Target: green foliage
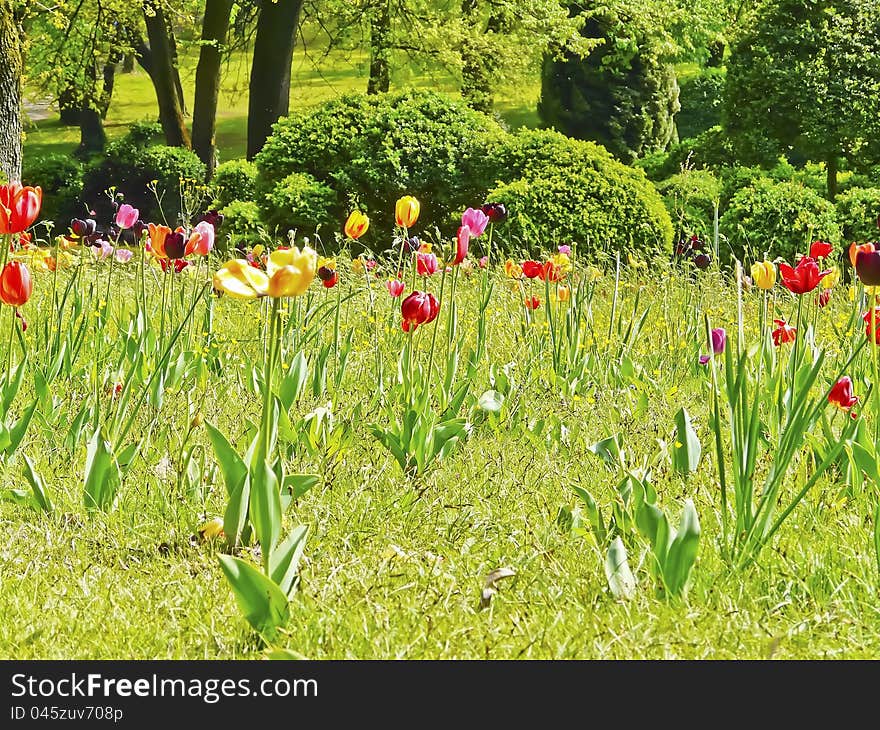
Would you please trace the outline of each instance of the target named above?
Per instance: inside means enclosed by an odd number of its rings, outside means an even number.
[[[60,230],[65,230],[71,218],[83,213],[85,209],[79,202],[83,184],[84,167],[77,159],[66,155],[55,154],[32,160],[28,159],[22,173],[22,182],[26,185],[42,186],[44,192],[43,205],[40,218],[53,221]]]
[[[588,37],[603,38],[606,42],[583,59],[570,53],[562,57],[546,56],[542,71],[542,86],[539,113],[545,123],[571,136],[598,142],[623,161],[629,163],[644,155],[666,149],[675,136],[674,116],[679,109],[679,90],[673,65],[665,55],[666,49],[654,32],[647,30],[633,38],[618,38],[622,24],[614,10],[606,13],[595,12],[585,23],[582,32]]]
[[[488,199],[505,203],[510,213],[511,233],[549,245],[577,242],[581,251],[586,253],[634,248],[640,251],[668,252],[672,238],[672,224],[660,196],[640,171],[626,167],[596,144],[570,139],[553,131],[526,131],[514,136],[506,146],[498,152],[494,162],[500,171],[506,169],[514,180],[497,187],[488,194]]]
[[[721,194],[721,183],[716,176],[705,170],[689,170],[671,177],[656,186],[662,196],[676,231],[676,239],[686,235],[697,235],[705,240],[712,235],[714,222],[715,208]]]
[[[317,180],[309,174],[295,172],[288,175],[276,184],[261,199],[263,218],[270,230],[276,228],[284,231],[295,229],[302,233],[309,233],[322,226],[332,224],[337,207],[337,196],[333,189]]]
[[[805,253],[811,241],[819,239],[837,244],[842,239],[834,205],[803,185],[792,182],[778,182],[761,177],[736,192],[720,221],[721,233],[726,236],[733,254],[740,258],[759,259],[766,253],[772,257],[780,256],[792,262],[797,252]]]
[[[234,200],[218,211],[224,216],[224,222],[217,240],[217,245],[222,251],[221,242],[228,239],[233,247],[244,242],[254,242],[260,238],[261,221],[259,205],[252,201]]]
[[[233,201],[251,201],[257,199],[257,177],[258,173],[256,165],[248,160],[240,159],[225,162],[219,165],[215,170],[211,183],[213,198],[213,207],[222,208],[229,205]]]
[[[181,210],[181,181],[203,181],[205,174],[205,167],[195,154],[187,149],[154,144],[157,125],[146,123],[133,126],[131,132],[110,145],[105,155],[95,160],[87,167],[84,178],[82,200],[96,212],[99,219],[109,219],[114,211],[107,192],[112,188],[116,194],[122,194],[127,202],[139,209],[143,219],[164,217],[171,223],[175,223]],[[161,200],[161,210],[156,198],[157,194]],[[155,184],[156,194],[151,188]]]
[[[280,120],[256,160],[262,183],[272,196],[284,200],[287,194],[275,194],[275,187],[294,172],[306,173],[335,192],[336,198],[328,216],[341,226],[351,206],[357,205],[372,218],[368,235],[384,236],[393,223],[394,201],[403,194],[414,194],[422,203],[419,227],[443,223],[447,217],[480,200],[495,181],[489,177],[484,161],[486,153],[504,137],[503,129],[490,117],[467,108],[464,103],[431,92],[413,91],[400,94],[348,95],[330,102],[313,111]],[[284,219],[285,210],[266,211],[268,219]]]
[[[721,124],[721,117],[725,74],[722,68],[705,68],[697,75],[680,82],[680,101],[681,109],[675,117],[675,121],[679,137],[683,139],[693,138]]]
[[[880,217],[880,188],[852,188],[840,194],[836,200],[837,215],[843,238],[844,243],[876,240],[878,236],[878,217]]]
[[[684,166],[694,169],[703,169],[717,171],[724,167],[736,165],[736,159],[726,135],[720,127],[713,127],[694,138],[683,140],[671,146],[668,152],[655,153],[637,161],[636,166],[642,168],[651,180],[659,181],[681,172]]]

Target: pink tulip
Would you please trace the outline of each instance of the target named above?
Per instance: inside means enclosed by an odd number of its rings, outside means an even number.
[[[206,221],[202,221],[195,226],[192,234],[185,248],[185,256],[194,255],[206,256],[213,249],[215,237],[215,230],[213,225]]]
[[[417,256],[417,273],[421,276],[429,276],[434,274],[437,272],[439,264],[436,255],[432,253],[419,253]]]
[[[488,256],[484,256],[479,259],[478,263],[480,268],[486,268],[488,265]]]
[[[132,251],[128,249],[123,249],[117,248],[114,253],[116,260],[121,263],[126,263],[130,261],[133,255]]]
[[[116,216],[116,224],[121,229],[128,229],[133,227],[138,222],[140,215],[139,210],[128,204],[124,204],[119,207]]]
[[[109,257],[113,252],[113,246],[108,242],[104,240],[99,240],[92,248],[93,255],[100,261],[102,261]]]
[[[458,230],[456,241],[456,253],[451,265],[458,265],[466,258],[468,251],[470,239],[472,235],[472,231],[468,225],[462,225]]]
[[[386,286],[388,290],[390,295],[394,298],[401,296],[405,288],[405,285],[403,281],[399,279],[391,279],[386,282]]]
[[[489,216],[481,210],[472,208],[468,208],[462,215],[462,227],[466,227],[470,229],[471,236],[478,237],[484,233],[485,229],[489,222]]]
[[[558,253],[566,255],[570,255],[571,251],[571,247],[568,245],[560,245],[558,248]]]

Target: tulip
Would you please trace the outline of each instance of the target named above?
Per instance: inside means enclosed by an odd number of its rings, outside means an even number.
[[[480,234],[474,234],[468,225],[464,224],[458,228],[456,239],[456,252],[452,262],[453,267],[463,262],[467,255],[471,236],[475,236]]]
[[[470,231],[472,237],[478,237],[482,235],[489,222],[489,218],[487,214],[480,209],[468,208],[463,214],[461,219],[462,227],[467,227]]]
[[[829,302],[832,291],[831,289],[823,289],[817,298],[817,303],[820,308],[824,308]]]
[[[693,262],[695,266],[699,269],[704,270],[708,268],[711,263],[711,258],[708,254],[704,253],[700,253],[693,258]]]
[[[133,252],[128,249],[123,249],[117,248],[114,252],[115,259],[121,263],[126,263],[130,261],[133,256]]]
[[[184,259],[177,259],[173,261],[169,259],[160,259],[159,262],[163,272],[166,272],[170,266],[176,274],[180,273],[191,264]]]
[[[438,271],[439,263],[435,254],[431,253],[419,253],[417,256],[417,274],[421,276],[429,276],[434,274]]]
[[[876,251],[873,243],[858,244],[852,243],[849,249],[849,256],[851,263],[854,268],[856,267],[857,259],[858,254],[862,252],[868,253]]]
[[[540,299],[535,296],[531,296],[533,297],[526,298],[524,303],[526,308],[530,310],[536,310],[540,305]]]
[[[128,204],[123,204],[118,209],[115,220],[117,226],[123,230],[131,228],[138,222],[140,214],[138,209],[135,208]]]
[[[507,259],[505,263],[505,271],[506,275],[510,278],[518,278],[523,275],[523,271],[522,267],[511,259]]]
[[[405,285],[403,281],[399,279],[391,279],[386,282],[386,287],[392,298],[396,298],[402,295]]]
[[[859,398],[853,395],[853,383],[849,376],[843,376],[834,385],[828,395],[828,402],[843,410],[848,411],[858,402]]]
[[[482,212],[487,215],[490,222],[495,223],[503,222],[507,217],[508,214],[505,205],[502,203],[487,203],[482,206]]]
[[[765,260],[751,265],[751,277],[755,286],[763,290],[768,290],[772,289],[776,281],[776,270],[774,264]]]
[[[167,234],[163,246],[165,257],[173,260],[185,258],[186,253],[187,243],[184,236],[183,230],[179,228],[175,231]]]
[[[416,235],[404,240],[405,244],[410,253],[415,252],[420,250],[422,245],[420,240]]]
[[[365,234],[369,227],[369,218],[358,210],[353,210],[346,221],[344,228],[345,234],[350,238],[356,240]]]
[[[325,288],[329,289],[334,287],[338,281],[338,273],[335,267],[335,260],[323,260],[317,270],[317,276]]]
[[[420,325],[432,322],[437,316],[439,312],[439,302],[433,294],[426,292],[414,291],[401,302],[401,313],[403,318],[402,325],[403,330],[407,332],[413,331]]]
[[[839,267],[833,266],[829,271],[828,275],[822,279],[821,284],[822,288],[828,290],[832,289],[839,282],[841,274]]]
[[[353,273],[358,274],[363,274],[365,269],[364,263],[362,258],[358,257],[358,258],[352,260],[352,269]]]
[[[867,286],[876,286],[880,285],[880,252],[876,251],[858,251],[856,257],[856,272],[861,282]]]
[[[718,355],[723,354],[726,344],[726,331],[722,328],[715,328],[711,330],[710,336],[713,355]],[[699,364],[704,365],[710,361],[710,355],[701,355],[699,358]]]
[[[478,264],[479,268],[484,269],[488,266],[488,256],[483,256],[478,260]]]
[[[42,191],[40,187],[22,186],[20,182],[13,182],[6,185],[0,185],[0,234],[15,234],[22,233],[34,223],[40,212],[42,201]]]
[[[525,260],[521,266],[523,275],[530,279],[536,278],[542,275],[543,271],[543,266],[535,260]]]
[[[570,289],[567,285],[561,284],[557,287],[557,298],[559,302],[565,303],[570,300],[571,293]]]
[[[784,320],[774,319],[774,323],[778,327],[772,331],[773,344],[778,347],[782,344],[792,342],[796,339],[797,328],[788,325]]]
[[[870,341],[872,337],[872,324],[874,329],[873,338],[874,344],[880,345],[880,308],[873,309],[873,322],[872,319],[872,312],[868,311],[863,314],[863,320],[866,324],[866,335]]]
[[[602,271],[595,266],[591,265],[586,268],[586,274],[585,278],[588,283],[592,283],[599,280],[602,276]]]
[[[570,256],[571,252],[571,247],[568,245],[560,245],[558,248],[558,253],[566,256]]]
[[[796,266],[792,267],[786,263],[780,263],[779,268],[783,285],[793,293],[798,295],[811,292],[818,286],[822,278],[830,274],[830,270],[820,271],[817,263],[810,257],[803,257],[798,262]]]
[[[150,252],[155,256],[161,259],[169,258],[165,253],[165,243],[167,236],[173,231],[167,226],[150,223],[148,226],[149,236],[149,240],[148,244]]]
[[[13,307],[20,307],[28,301],[32,294],[33,284],[29,270],[22,262],[12,261],[6,264],[0,275],[0,302]]]
[[[570,272],[573,268],[570,257],[566,252],[559,252],[551,257],[550,261],[556,265],[560,269],[563,274]],[[567,246],[563,248],[568,248]]]
[[[556,282],[562,278],[562,272],[560,267],[552,261],[546,261],[541,267],[539,276],[542,281]]]
[[[94,235],[96,232],[96,223],[94,219],[72,219],[70,225],[70,229],[74,238],[85,238]]]
[[[821,241],[816,241],[811,244],[809,256],[814,259],[827,258],[833,252],[833,246],[829,243]]]
[[[371,258],[366,260],[365,264],[365,268],[369,271],[374,270],[379,263],[374,259]]]
[[[113,246],[108,242],[100,239],[92,249],[93,254],[97,260],[102,261],[109,257],[113,252]]]
[[[414,196],[404,196],[397,201],[395,208],[396,221],[397,225],[408,228],[412,227],[417,222],[420,211],[420,203]]]
[[[215,228],[210,222],[202,221],[197,224],[193,230],[193,233],[186,245],[185,252],[186,256],[194,255],[207,256],[209,252],[213,249],[215,240]]]
[[[269,255],[266,273],[253,267],[246,259],[232,259],[214,274],[214,288],[239,299],[253,299],[258,297],[269,296],[274,298],[299,296],[305,292],[315,277],[318,257],[316,252],[307,246],[301,251],[295,247],[290,249],[278,250]]]

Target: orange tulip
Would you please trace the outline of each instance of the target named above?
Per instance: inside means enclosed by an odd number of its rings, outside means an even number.
[[[349,216],[344,227],[345,234],[350,238],[356,240],[365,234],[369,227],[369,218],[360,211],[355,209]]]
[[[852,243],[849,249],[849,256],[852,266],[855,267],[857,259],[859,253],[872,253],[875,251],[875,247],[873,243],[868,243],[862,244]]]

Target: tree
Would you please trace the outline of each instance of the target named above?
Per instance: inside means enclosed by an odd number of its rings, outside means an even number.
[[[570,136],[598,142],[627,164],[646,154],[664,149],[677,138],[673,116],[679,109],[679,91],[673,63],[678,47],[666,42],[662,22],[651,21],[651,16],[624,4],[599,7],[589,12],[583,30],[585,37],[599,39],[598,47],[585,58],[576,57],[569,52],[545,58],[542,73],[542,84],[539,111],[543,121]]]
[[[263,0],[257,22],[249,86],[249,100],[247,142],[247,158],[252,159],[262,148],[271,131],[272,125],[289,111],[290,77],[293,54],[303,0]]]
[[[827,194],[832,201],[836,196],[839,161],[842,157],[857,165],[880,161],[880,0],[769,0],[759,11],[732,48],[726,83],[724,113],[725,127],[743,161],[762,161],[756,157],[795,151],[826,164]]]
[[[12,0],[0,0],[0,173],[8,180],[20,180],[22,156],[21,89],[22,57],[21,41],[22,33],[16,18]]]
[[[193,111],[192,140],[193,149],[205,165],[209,180],[217,164],[215,135],[216,131],[216,116],[221,78],[221,61],[229,26],[233,0],[206,0],[202,27],[200,53],[195,78],[195,97]]]

